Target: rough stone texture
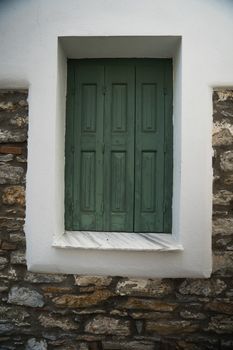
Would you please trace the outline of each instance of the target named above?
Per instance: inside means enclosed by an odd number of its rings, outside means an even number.
[[[25,236],[23,231],[25,204],[25,178],[27,162],[27,95],[25,91],[0,91],[0,278],[1,301],[0,306],[0,350],[44,350],[48,349],[71,350],[213,350],[233,349],[233,197],[233,91],[214,91],[213,142],[214,149],[213,168],[214,172],[213,199],[213,274],[210,279],[141,279],[131,278],[32,273],[27,270],[25,263]]]
[[[112,318],[103,316],[97,316],[92,320],[88,321],[88,322],[85,327],[85,331],[89,333],[102,334],[110,334],[122,336],[126,336],[130,334],[130,325],[129,321],[126,321]]]
[[[170,319],[173,317],[173,313],[171,312],[166,312],[162,310],[161,311],[150,311],[148,312],[144,310],[138,311],[134,311],[128,310],[128,313],[133,319],[138,320],[151,320],[166,319]],[[169,310],[172,311],[173,311],[173,309]],[[128,314],[124,315],[125,316]]]
[[[218,279],[212,281],[210,280],[194,280],[196,281],[191,280],[187,280],[182,283],[178,291],[182,294],[193,294],[201,296],[216,296],[220,294],[225,290],[227,286],[226,286],[225,282]]]
[[[32,339],[29,339],[26,345],[26,346],[25,350],[47,350],[47,344],[45,340],[37,340],[34,338],[30,338]]]
[[[21,232],[15,232],[17,233],[13,232],[15,233],[10,233],[9,237],[10,241],[10,242],[7,243],[12,244],[21,244],[24,248],[26,240],[25,238],[25,235]]]
[[[211,301],[210,303],[206,304],[205,309],[217,312],[224,314],[226,314],[233,315],[233,301],[226,300],[217,299],[219,300]]]
[[[233,174],[227,174],[223,180],[223,183],[226,185],[232,185],[233,183]]]
[[[232,276],[233,272],[233,251],[227,252],[215,251],[213,257],[213,271],[216,275],[229,276],[229,277]]]
[[[24,221],[24,219],[17,217],[0,217],[0,230],[4,230],[7,232],[14,231],[18,231],[22,229],[23,229]]]
[[[228,205],[232,202],[233,198],[233,193],[229,191],[225,190],[221,190],[214,194],[213,200],[213,204],[216,205]]]
[[[65,331],[76,330],[79,328],[78,324],[70,321],[68,318],[60,317],[56,317],[49,315],[40,315],[39,318],[38,318],[41,325],[46,328],[59,328]]]
[[[220,217],[213,219],[213,235],[217,235],[220,234],[221,236],[228,235],[233,235],[233,218],[231,217],[224,218]]]
[[[25,142],[27,139],[28,109],[27,102],[27,95],[22,93],[20,94],[25,104],[20,103],[19,99],[19,94],[1,93],[0,98],[0,143]],[[4,101],[7,99],[11,99],[11,101]]]
[[[59,306],[75,308],[79,308],[88,307],[99,304],[100,303],[108,299],[112,296],[112,292],[107,290],[98,290],[94,292],[94,293],[82,295],[65,295],[57,297],[53,299],[53,302]]]
[[[26,262],[25,251],[23,251],[17,250],[19,251],[13,251],[11,254],[11,264],[21,264],[26,265]]]
[[[4,335],[12,333],[13,329],[14,331],[14,327],[13,325],[9,323],[10,324],[6,323],[2,323],[4,324],[0,324],[0,335]]]
[[[96,287],[104,287],[109,286],[112,280],[112,278],[111,277],[101,276],[74,276],[75,282],[75,284],[81,287],[87,287],[93,285]]]
[[[4,307],[0,307],[0,319],[3,320],[3,319],[8,322],[11,322],[18,326],[29,326],[30,324],[29,322],[30,314],[24,310],[19,309],[21,308],[12,307],[8,307],[2,306]]]
[[[172,311],[178,306],[176,305],[178,304],[164,301],[159,301],[151,299],[135,298],[130,298],[127,300],[122,302],[119,306],[120,308],[127,309],[133,309],[157,311]]]
[[[104,349],[113,350],[153,350],[155,349],[154,344],[153,342],[145,341],[137,341],[121,342],[105,341],[107,342],[103,342],[103,347]]]
[[[180,312],[180,316],[185,319],[201,320],[206,318],[205,314],[201,313],[195,313],[188,310],[187,310]]]
[[[5,267],[8,263],[8,259],[5,257],[1,257],[0,255],[0,269],[6,268]]]
[[[0,138],[1,142],[7,143],[10,142],[21,142],[26,141],[27,136],[25,131],[21,132],[17,131],[12,131],[1,129],[0,130]]]
[[[222,170],[226,172],[229,171],[233,171],[233,151],[229,150],[231,151],[227,151],[221,154],[220,159],[220,166]]]
[[[221,334],[221,333],[225,334],[228,333],[232,335],[233,333],[233,317],[227,317],[224,315],[219,315],[212,317],[208,327],[208,330],[211,330]]]
[[[66,276],[62,275],[50,274],[46,274],[32,273],[27,271],[25,277],[25,281],[32,283],[53,283],[60,283],[66,280]]]
[[[168,334],[180,334],[196,332],[199,327],[200,326],[197,324],[189,322],[191,321],[177,320],[162,320],[160,321],[152,321],[154,322],[148,321],[146,323],[146,331],[149,333],[156,333],[161,335]]]
[[[8,154],[7,155],[6,157],[10,157],[11,159],[12,161],[13,159],[13,155],[21,155],[23,151],[23,147],[21,146],[12,145],[8,145],[0,144],[0,153],[4,154]],[[5,157],[4,155],[0,157]]]
[[[2,198],[2,202],[5,204],[13,205],[16,204],[23,206],[25,205],[25,191],[23,186],[12,186],[10,187],[6,187],[3,192]]]
[[[24,182],[24,170],[23,168],[18,166],[14,166],[3,164],[4,165],[0,165],[0,184],[18,184]]]
[[[231,145],[233,142],[233,136],[230,130],[225,128],[220,131],[214,134],[213,135],[213,146],[222,146]]]
[[[0,155],[0,162],[7,162],[12,161],[14,157],[13,156],[12,154],[8,154],[4,155]]]
[[[44,304],[42,295],[40,294],[35,290],[30,289],[25,287],[19,287],[15,286],[17,287],[12,287],[8,297],[8,303],[12,304],[29,306],[32,307],[42,307]]]
[[[47,285],[49,286],[45,286],[41,287],[42,291],[47,295],[58,294],[62,294],[66,293],[71,292],[73,291],[72,287],[65,287],[55,286]]]
[[[130,280],[129,279],[118,282],[116,289],[117,294],[121,295],[142,296],[146,296],[155,297],[164,296],[172,292],[172,284],[167,281],[163,281],[160,279],[151,280],[139,279],[132,279]]]

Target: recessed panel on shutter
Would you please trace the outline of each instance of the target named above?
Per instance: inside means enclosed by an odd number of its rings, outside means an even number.
[[[120,231],[133,232],[134,189],[134,143],[135,91],[135,71],[133,65],[127,65],[116,63],[111,65],[107,64],[105,70],[105,82],[106,88],[105,103],[104,126],[104,142],[105,146],[104,157],[104,214],[105,231]]]
[[[135,211],[134,232],[162,232],[163,230],[164,172],[164,68],[162,63],[158,63],[154,65],[150,63],[136,66],[136,119],[135,142]]]
[[[75,97],[73,133],[74,143],[74,170],[73,203],[74,207],[73,214],[73,228],[76,230],[103,230],[103,217],[102,213],[103,201],[103,156],[102,152],[103,134],[103,116],[104,98],[102,92],[102,88],[104,80],[104,66],[100,64],[80,63],[76,65],[75,74]]]

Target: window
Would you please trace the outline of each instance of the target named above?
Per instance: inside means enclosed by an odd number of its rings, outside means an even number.
[[[154,232],[171,233],[172,167],[172,61],[168,59],[97,59],[95,60],[68,60],[67,116],[66,127],[65,224],[67,231]]]
[[[44,272],[145,277],[206,277],[210,275],[212,266],[211,255],[211,230],[212,170],[211,165],[212,89],[206,75],[199,74],[204,62],[196,59],[196,47],[193,47],[191,37],[183,45],[181,36],[111,36],[112,30],[106,31],[110,36],[100,36],[90,37],[87,32],[83,36],[59,38],[57,55],[48,60],[38,60],[38,72],[44,71],[49,74],[37,74],[38,80],[32,80],[29,97],[29,117],[31,121],[29,131],[29,159],[27,177],[27,211],[25,228],[27,236],[27,260],[30,271]],[[167,62],[164,81],[169,93],[165,97],[165,105],[171,107],[171,79],[173,87],[173,170],[172,209],[172,231],[163,229],[171,234],[161,233],[85,231],[68,230],[64,223],[65,203],[65,149],[67,68],[70,86],[75,76],[70,74],[71,63],[81,62],[85,57],[98,63],[109,62],[105,57],[112,59],[121,56],[121,63],[130,64],[130,58],[135,57],[135,64],[143,61],[143,57],[151,57],[151,62]],[[172,126],[170,110],[166,107],[165,119],[167,125]],[[206,70],[211,73],[216,81],[222,77],[215,75],[214,66]],[[37,137],[43,121],[46,127]],[[165,153],[166,157],[171,156],[171,148],[167,147],[170,153]],[[69,114],[75,99],[69,106]],[[166,125],[166,132],[172,132]],[[69,88],[69,94],[74,92]]]

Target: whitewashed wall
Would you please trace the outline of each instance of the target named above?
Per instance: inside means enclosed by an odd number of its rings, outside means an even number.
[[[29,268],[36,271],[55,271],[83,273],[156,276],[170,277],[177,276],[208,276],[211,271],[211,240],[212,172],[211,163],[212,87],[233,86],[233,52],[232,47],[233,25],[233,2],[229,0],[144,0],[98,0],[38,0],[0,1],[0,88],[22,88],[29,87],[29,144],[27,184],[27,215],[26,219],[27,253]],[[174,167],[173,236],[184,248],[183,252],[160,253],[92,251],[59,249],[52,247],[53,237],[63,234],[64,190],[64,127],[66,58],[72,48],[64,43],[58,46],[58,37],[66,36],[96,36],[100,37],[113,36],[124,37],[138,36],[153,37],[155,41],[157,36],[174,36],[182,38],[182,46],[176,48],[168,45],[174,58]],[[135,52],[142,56],[141,45]],[[96,58],[103,54],[96,49]],[[122,57],[122,45],[118,55]]]

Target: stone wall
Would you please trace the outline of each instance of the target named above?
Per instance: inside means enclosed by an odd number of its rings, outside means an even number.
[[[192,350],[209,349],[233,349],[233,135],[233,91],[222,91],[214,92],[213,98],[214,106],[214,126],[213,139],[214,153],[213,162],[214,166],[213,257],[213,276],[209,279],[130,279],[118,277],[95,277],[64,275],[35,274],[27,271],[25,257],[25,239],[23,230],[25,209],[25,190],[27,123],[28,108],[27,103],[27,91],[0,91],[0,245],[0,289],[1,293],[0,314],[0,349],[32,349],[36,350],[51,349],[103,350],[118,349],[123,350],[184,349]]]

